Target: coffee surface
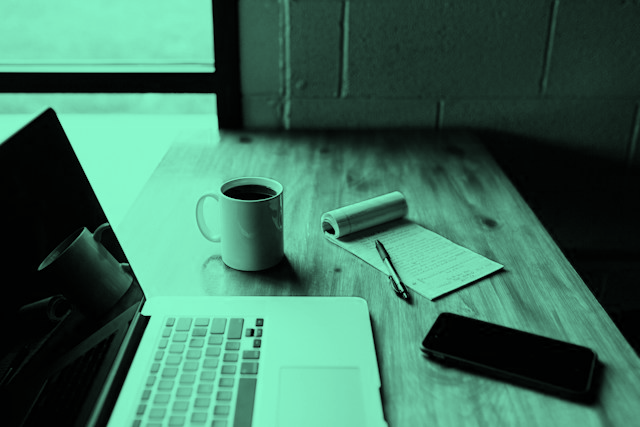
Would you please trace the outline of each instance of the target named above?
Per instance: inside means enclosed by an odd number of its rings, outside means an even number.
[[[268,187],[260,185],[243,185],[235,187],[229,189],[224,192],[224,195],[231,198],[241,200],[261,200],[270,198],[278,194],[274,190]]]

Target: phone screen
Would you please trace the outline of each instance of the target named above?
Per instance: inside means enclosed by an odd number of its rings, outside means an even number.
[[[422,350],[430,356],[464,364],[496,374],[506,375],[515,380],[521,380],[530,384],[572,393],[586,393],[590,387],[597,356],[591,349],[529,333],[449,313],[441,313],[422,343]]]

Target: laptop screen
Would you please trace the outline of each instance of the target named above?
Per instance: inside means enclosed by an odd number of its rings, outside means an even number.
[[[23,418],[37,399],[43,405],[43,392],[51,392],[52,375],[59,375],[66,364],[79,358],[97,344],[109,341],[98,366],[114,355],[111,345],[122,341],[127,320],[119,326],[113,326],[113,320],[142,300],[142,293],[127,263],[125,255],[108,223],[107,219],[54,111],[48,109],[0,145],[0,224],[4,249],[0,261],[4,278],[0,310],[4,338],[0,356],[0,390],[4,397],[10,396],[14,423],[32,425]],[[100,387],[92,379],[104,368],[90,367],[89,378],[84,378],[85,393]],[[66,405],[83,405],[86,395]]]

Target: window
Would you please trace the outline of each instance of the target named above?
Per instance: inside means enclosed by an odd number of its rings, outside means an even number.
[[[0,14],[3,18],[0,28],[0,51],[2,55],[2,68],[8,71],[91,72],[213,72],[213,26],[210,0],[193,0],[182,2],[171,0],[66,0],[62,1],[40,0],[9,1],[0,2]]]
[[[7,0],[0,3],[0,93],[77,93],[182,92],[216,93],[220,128],[241,127],[239,76],[238,25],[237,2],[225,0],[190,0],[186,2],[171,0]],[[213,26],[214,17],[218,18]]]

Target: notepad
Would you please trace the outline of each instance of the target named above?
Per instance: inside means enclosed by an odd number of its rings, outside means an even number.
[[[375,247],[375,239],[380,240],[384,245],[402,281],[414,291],[432,300],[482,278],[503,268],[500,264],[455,243],[405,218],[408,212],[408,205],[403,194],[397,191],[327,212],[321,216],[321,226],[326,239],[350,252],[385,274],[387,271]]]

